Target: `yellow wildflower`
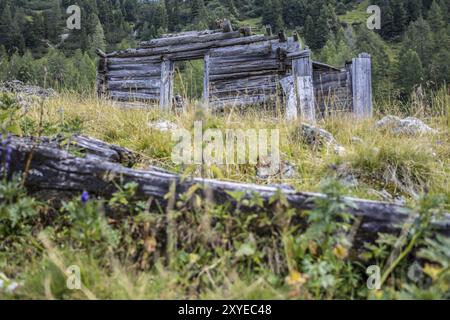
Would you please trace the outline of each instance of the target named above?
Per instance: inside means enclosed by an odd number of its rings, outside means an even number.
[[[333,254],[338,258],[342,260],[344,260],[348,255],[348,249],[343,246],[339,244],[333,248]]]
[[[436,265],[432,265],[427,263],[423,269],[424,273],[426,274],[433,279],[434,282],[439,276],[443,269],[439,267]]]
[[[304,275],[297,271],[292,271],[289,276],[287,276],[285,280],[288,285],[294,286],[299,285],[297,286],[302,286],[307,280],[307,276]]]

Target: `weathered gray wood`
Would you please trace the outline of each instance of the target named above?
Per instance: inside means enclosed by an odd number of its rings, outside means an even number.
[[[183,178],[177,175],[156,170],[136,170],[105,160],[100,162],[98,157],[77,158],[62,147],[58,148],[54,143],[41,141],[36,145],[36,139],[13,136],[8,147],[11,151],[11,161],[9,175],[23,173],[29,162],[29,167],[24,184],[30,193],[39,193],[43,196],[54,195],[80,195],[84,190],[94,196],[110,197],[117,189],[119,185],[134,182],[138,185],[135,196],[136,200],[154,200],[164,206],[166,202],[165,198],[174,184],[176,200],[193,185],[201,185],[200,196],[208,195],[208,199],[219,204],[230,203],[232,211],[235,202],[229,191],[240,191],[244,193],[244,199],[251,199],[256,192],[263,199],[264,205],[259,210],[274,212],[269,200],[275,195],[281,191],[289,206],[298,210],[293,218],[300,223],[305,223],[304,216],[301,211],[314,209],[316,205],[316,200],[325,199],[325,195],[317,193],[298,192],[288,188],[273,186],[265,186],[198,178]],[[417,214],[410,209],[398,205],[368,200],[345,197],[342,199],[347,203],[346,212],[361,219],[357,235],[353,244],[355,248],[363,248],[364,242],[370,242],[375,240],[380,232],[397,234],[401,229],[403,224],[411,220],[411,216]],[[432,220],[431,227],[435,232],[446,236],[450,236],[450,215],[446,214],[441,220]],[[5,155],[7,146],[0,144],[1,155]],[[256,208],[249,208],[241,205],[241,210],[253,210]]]
[[[227,47],[250,44],[261,42],[270,42],[270,38],[263,36],[249,36],[251,37],[230,38],[232,39],[220,40],[212,41],[204,43],[193,43],[178,45],[164,46],[166,47],[146,48],[130,49],[119,51],[114,52],[107,55],[109,57],[121,58],[132,57],[142,57],[156,55],[165,55],[171,53],[171,54],[179,52],[200,50],[203,49],[209,49]]]
[[[234,73],[247,72],[257,71],[272,70],[278,70],[279,66],[279,61],[274,59],[262,59],[258,61],[250,61],[246,63],[232,63],[225,65],[210,65],[210,75],[217,75]]]
[[[241,72],[228,74],[214,75],[210,75],[210,81],[219,81],[235,79],[241,79],[249,77],[253,77],[265,75],[273,75],[277,73],[273,71],[275,70],[260,70],[262,71],[245,72]]]
[[[352,68],[352,75],[353,109],[355,114],[359,117],[372,117],[372,92],[371,69],[371,56],[366,53],[361,53],[358,57],[353,59]]]
[[[203,89],[203,99],[204,103],[208,103],[209,102],[210,90],[210,82],[209,78],[210,74],[210,58],[208,53],[204,58],[204,70]]]
[[[153,80],[149,79],[147,80],[130,80],[112,81],[108,81],[108,88],[112,90],[117,89],[132,89],[151,88],[158,88],[161,86],[161,82],[158,78],[158,80]]]
[[[293,60],[292,65],[293,71],[292,71],[295,78],[295,82],[297,94],[298,104],[298,109],[300,110],[302,118],[306,121],[311,122],[315,122],[316,118],[315,113],[315,103],[314,94],[312,63],[310,56],[303,57]]]
[[[151,48],[168,46],[173,45],[178,45],[196,43],[203,43],[213,41],[222,40],[241,37],[239,30],[234,32],[228,32],[226,33],[220,32],[205,34],[200,33],[202,32],[196,32],[192,34],[177,36],[155,39],[148,41],[144,41],[140,43],[140,48]]]
[[[139,79],[143,77],[146,78],[159,78],[160,74],[160,68],[156,69],[150,69],[128,70],[125,69],[121,70],[111,70],[107,73],[106,77],[109,79],[114,78],[120,78]]]
[[[146,101],[148,100],[155,101],[159,100],[160,95],[159,94],[139,93],[135,92],[109,91],[108,93],[111,98],[114,99],[121,101],[133,101],[135,100]]]
[[[333,81],[333,82],[337,81],[346,82],[347,80],[347,73],[346,71],[342,71],[340,72],[335,72],[329,73],[331,72],[323,73],[314,73],[314,78],[313,76],[314,83],[325,83]]]
[[[172,99],[173,81],[173,70],[174,66],[172,60],[164,60],[161,66],[161,75],[160,98],[160,108],[166,110],[170,109]]]
[[[297,104],[298,106],[297,97],[295,91],[295,77],[293,76],[289,76],[282,78],[280,81],[281,86],[282,86],[285,98],[286,111],[286,119],[291,121],[297,119],[298,115]]]
[[[108,62],[110,65],[114,65],[119,64],[117,65],[126,64],[135,64],[146,65],[157,64],[162,62],[162,57],[160,56],[145,56],[141,57],[134,57],[118,58],[114,58],[112,57],[108,58]]]
[[[261,94],[255,94],[253,95],[249,95],[237,96],[221,98],[212,96],[210,104],[213,108],[222,108],[226,106],[244,106],[260,104],[265,103],[273,98],[273,95]]]

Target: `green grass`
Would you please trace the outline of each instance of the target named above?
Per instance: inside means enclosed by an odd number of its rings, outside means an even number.
[[[124,109],[109,101],[63,93],[40,106],[35,104],[19,121],[23,134],[36,134],[40,118],[44,135],[78,132],[129,148],[141,155],[140,168],[152,164],[181,173],[186,169],[173,164],[170,158],[172,143],[170,134],[149,128],[148,122],[165,119],[191,131],[194,120],[202,120],[206,128],[276,128],[280,130],[282,159],[294,164],[299,177],[289,181],[277,178],[264,182],[256,179],[254,165],[222,166],[204,172],[204,176],[247,182],[269,183],[289,183],[298,190],[325,192],[329,197],[317,203],[317,210],[300,213],[285,205],[282,197],[275,198],[272,213],[260,209],[257,198],[253,199],[255,205],[251,212],[244,212],[237,208],[231,209],[226,205],[216,206],[201,198],[193,189],[186,192],[172,207],[150,208],[144,203],[133,201],[133,185],[126,186],[111,199],[91,200],[84,206],[78,196],[63,202],[41,202],[28,196],[19,182],[0,181],[0,277],[6,283],[18,283],[19,287],[13,293],[0,289],[0,299],[316,299],[354,299],[449,298],[448,260],[446,238],[431,244],[426,218],[450,207],[450,147],[448,94],[443,90],[433,94],[435,110],[431,113],[420,107],[414,112],[428,124],[439,130],[439,134],[414,137],[396,135],[375,129],[375,119],[357,120],[347,115],[318,120],[318,125],[330,131],[346,150],[345,154],[337,155],[331,150],[310,148],[298,135],[298,123],[285,121],[274,113],[250,109],[245,112],[234,109],[218,114],[195,110],[196,102],[190,102],[184,114],[164,113],[157,108],[143,109]],[[403,196],[409,205],[416,207],[421,216],[416,228],[411,229],[406,241],[426,257],[419,282],[414,282],[407,276],[411,261],[406,257],[385,276],[388,280],[381,290],[373,292],[366,288],[365,265],[378,264],[385,270],[387,259],[394,250],[395,237],[380,235],[379,242],[366,248],[360,257],[349,256],[352,243],[349,234],[354,223],[341,210],[341,195],[350,195],[382,200],[374,191],[386,190],[394,196]],[[69,290],[66,285],[66,269],[73,264],[80,268],[83,286],[81,290]],[[358,180],[358,186],[341,186],[338,181],[343,175],[354,175]],[[300,231],[294,218],[300,215],[309,222]],[[396,113],[400,110],[394,103],[383,108]],[[354,142],[353,137],[362,138],[363,144]],[[406,247],[399,250],[408,256]]]
[[[349,11],[345,14],[338,17],[341,22],[345,22],[350,25],[352,24],[359,23],[365,23],[370,15],[366,12],[367,9],[370,4],[370,0],[364,0],[356,6],[356,8],[350,11]]]

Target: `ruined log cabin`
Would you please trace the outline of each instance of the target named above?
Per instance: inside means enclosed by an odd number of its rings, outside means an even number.
[[[329,115],[338,112],[350,112],[362,117],[372,115],[371,56],[364,53],[353,59],[341,68],[332,66],[312,60],[310,50],[301,46],[298,36],[288,37],[282,32],[273,36],[270,31],[264,35],[254,35],[249,28],[242,28],[238,31],[228,30],[211,30],[186,32],[166,35],[161,38],[143,42],[136,48],[113,52],[107,54],[98,50],[99,60],[97,83],[98,96],[104,96],[121,101],[140,101],[166,109],[171,108],[174,100],[174,62],[203,58],[204,64],[203,89],[203,100],[210,109],[221,109],[227,105],[243,106],[266,104],[272,101],[282,101],[287,119],[296,119],[299,115],[305,120],[314,121],[317,117]]]

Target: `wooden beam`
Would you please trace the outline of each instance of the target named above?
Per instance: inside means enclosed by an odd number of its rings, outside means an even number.
[[[172,60],[164,59],[161,65],[161,75],[160,98],[160,108],[164,110],[169,110],[172,101],[173,85],[173,68],[174,66]]]
[[[203,89],[203,102],[206,104],[208,104],[210,95],[210,78],[209,80],[210,74],[210,58],[209,54],[206,54],[204,58],[204,70]]]
[[[358,57],[353,59],[352,66],[352,81],[353,103],[353,109],[356,116],[361,118],[366,117],[371,117],[373,112],[372,95],[371,60],[371,56],[366,53],[361,53]]]
[[[314,87],[313,84],[312,61],[310,55],[293,60],[292,62],[293,76],[294,74],[297,94],[298,104],[301,115],[303,119],[309,122],[314,123],[316,118],[315,113]]]

